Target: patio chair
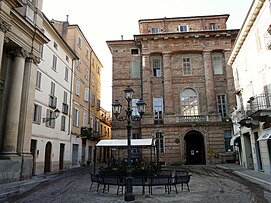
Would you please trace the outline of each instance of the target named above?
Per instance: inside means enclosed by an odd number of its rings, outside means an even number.
[[[91,177],[91,181],[90,190],[92,189],[93,183],[97,183],[97,192],[98,192],[100,184],[101,183],[99,175],[95,175],[94,173],[90,172],[89,173]]]

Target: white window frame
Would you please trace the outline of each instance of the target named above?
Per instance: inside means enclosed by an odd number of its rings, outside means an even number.
[[[80,96],[80,83],[81,83],[79,79],[77,79],[76,82],[76,95],[79,96]]]
[[[189,29],[188,25],[180,25],[179,28],[179,32],[188,32],[189,30]],[[185,28],[185,29],[184,30],[184,28]]]
[[[165,154],[165,138],[164,133],[160,132],[156,132],[155,136],[156,140],[155,139],[156,144],[155,142],[156,147],[158,147],[158,150],[159,154]],[[155,153],[157,153],[157,149],[156,148]]]
[[[152,34],[159,33],[159,28],[157,27],[153,27],[152,26],[151,31]]]
[[[39,124],[40,126],[41,122],[41,117],[42,107],[40,105],[36,104],[34,104],[33,117],[33,123],[35,124]]]
[[[36,87],[37,89],[41,89],[41,81],[42,73],[39,71],[37,71],[36,80]]]
[[[57,63],[57,56],[55,55],[53,55],[53,58],[52,63],[53,61],[52,65],[52,69],[55,71],[56,71]]]
[[[86,87],[84,89],[84,101],[89,101],[89,89],[90,88]]]
[[[163,118],[163,98],[161,97],[154,97],[153,100],[153,108],[154,120],[162,120]]]
[[[156,77],[161,77],[162,67],[162,59],[159,57],[154,57],[153,59],[152,57],[152,62],[153,76]]]
[[[66,118],[63,114],[61,117],[61,129],[59,130],[63,131],[66,131]]]
[[[223,74],[223,55],[218,53],[214,53],[213,55],[212,53],[212,63],[214,75],[219,75]]]
[[[78,36],[77,44],[80,49],[82,45],[82,41],[81,36]]]
[[[83,114],[82,127],[86,127],[87,125],[87,115],[85,111]]]
[[[80,113],[79,109],[75,108],[74,109],[73,124],[74,126],[78,127],[79,125],[79,121]]]
[[[133,117],[134,116],[140,116],[139,111],[138,113],[138,109],[136,103],[140,100],[138,99],[132,99],[131,105],[132,104],[131,106],[132,112]]]
[[[216,30],[216,24],[214,23],[210,23],[209,25],[209,29],[212,30]]]
[[[227,98],[225,94],[219,94],[221,95],[217,95],[217,109],[220,114],[222,118],[227,116]]]
[[[186,76],[192,75],[191,62],[190,57],[183,57],[182,59],[182,63],[183,75]]]
[[[194,89],[188,88],[181,93],[180,98],[180,104],[181,114],[185,116],[192,116],[199,115],[199,106],[198,95],[197,93]]]
[[[65,69],[64,78],[67,82],[69,78],[69,70],[67,66],[65,66]]]
[[[51,96],[55,96],[55,92],[56,86],[54,82],[52,80],[51,83],[51,87],[50,94]]]

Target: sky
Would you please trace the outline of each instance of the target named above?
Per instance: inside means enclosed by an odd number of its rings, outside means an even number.
[[[114,40],[120,40],[122,35],[124,40],[134,39],[132,35],[139,34],[138,20],[143,19],[179,17],[208,15],[229,14],[230,16],[227,22],[227,29],[240,29],[244,21],[253,0],[135,0],[75,0],[44,0],[42,9],[47,18],[64,21],[66,20],[66,15],[69,15],[69,24],[78,24],[103,66],[101,74],[101,107],[108,111],[111,111],[112,97],[112,56],[105,41]]]

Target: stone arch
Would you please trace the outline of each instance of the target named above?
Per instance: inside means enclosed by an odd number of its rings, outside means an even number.
[[[194,130],[190,130],[192,131],[187,132],[184,137],[186,153],[186,160],[185,164],[206,164],[205,147],[203,134],[198,131]]]

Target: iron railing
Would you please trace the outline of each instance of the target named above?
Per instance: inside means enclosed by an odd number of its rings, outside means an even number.
[[[219,114],[214,114],[212,115],[202,115],[186,116],[179,116],[179,122],[221,122],[222,120],[221,115]]]
[[[246,107],[247,109],[247,114],[251,114],[250,115],[260,110],[271,110],[271,95],[267,94],[263,94],[265,95],[258,95],[250,98]]]

